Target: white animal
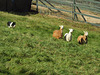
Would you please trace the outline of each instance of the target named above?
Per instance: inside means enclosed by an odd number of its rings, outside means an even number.
[[[64,36],[65,40],[69,42],[70,41],[72,40],[72,35],[73,29],[69,29],[69,33],[66,33]]]

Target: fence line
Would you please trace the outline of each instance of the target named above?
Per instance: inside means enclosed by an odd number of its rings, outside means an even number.
[[[66,14],[70,13],[71,16],[70,17],[70,19],[79,21],[81,21],[77,19],[80,18],[77,16],[81,15],[82,19],[83,17],[84,22],[89,23],[85,18],[84,16],[91,17],[92,18],[99,19],[100,21],[100,17],[88,14],[82,13],[83,8],[84,9],[87,9],[93,12],[94,12],[98,13],[96,12],[100,13],[100,7],[96,6],[91,5],[93,6],[91,6],[86,4],[79,3],[78,1],[74,0],[69,1],[67,0],[59,1],[61,0],[36,0],[36,10],[39,11],[38,6],[42,7],[47,8],[49,13],[53,12],[54,15],[56,15],[57,13],[56,12],[57,11],[61,12],[59,13],[58,14],[58,17],[59,16],[63,15],[66,19],[66,17],[64,15],[65,15],[70,16],[68,15]],[[86,2],[90,2],[100,4],[100,2],[91,0],[82,0],[81,2],[85,1]],[[98,26],[100,26],[100,23],[96,24],[97,23],[91,23],[92,24]],[[43,10],[44,9],[40,8],[41,12],[43,12]],[[68,6],[69,10],[65,8],[67,8]],[[59,14],[62,14],[60,15]],[[55,14],[54,13],[55,12]]]

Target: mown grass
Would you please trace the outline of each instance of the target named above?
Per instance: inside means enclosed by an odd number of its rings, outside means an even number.
[[[98,27],[92,26],[88,24],[81,23],[77,23],[72,21],[70,21],[63,19],[58,18],[50,17],[46,15],[35,14],[25,15],[25,16],[13,14],[5,12],[0,12],[0,75],[99,75],[100,73],[100,28]],[[57,29],[59,29],[59,25],[64,25],[64,29],[63,32],[64,34],[70,30],[67,29],[71,28],[75,29],[74,30],[72,37],[73,38],[71,42],[67,42],[63,39],[59,39],[59,40],[53,38],[52,35],[53,31]],[[88,44],[80,45],[77,42],[77,37],[82,34],[84,30],[87,30],[89,33],[88,40]],[[9,21],[15,21],[16,23],[16,27],[14,28],[8,28],[6,24]]]

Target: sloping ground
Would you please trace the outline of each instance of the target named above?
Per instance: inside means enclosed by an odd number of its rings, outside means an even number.
[[[24,13],[11,14],[11,13],[4,12],[0,12],[0,75],[77,75],[75,74],[82,75],[99,75],[100,73],[99,68],[100,70],[100,28],[98,27],[92,26],[88,24],[83,23],[79,23],[64,19],[52,17],[50,17],[46,15],[34,14],[30,14],[23,16],[22,16]],[[73,28],[74,30],[74,32],[72,34],[72,41],[70,42],[66,42],[63,36],[63,39],[59,39],[59,40],[53,38],[52,35],[53,31],[57,29],[59,29],[59,25],[63,25],[64,26],[63,33],[64,34],[69,31],[69,28]],[[77,42],[77,38],[79,35],[83,35],[83,32],[84,30],[89,32],[88,41],[88,43],[84,45],[79,45]],[[16,23],[16,27],[14,28],[8,28],[6,24],[9,21],[15,21]],[[23,14],[21,15],[16,15],[18,14]]]
[[[100,19],[90,18],[92,17],[86,17],[85,15],[85,17],[87,21],[87,22],[100,24]],[[93,15],[91,16],[95,16],[97,15]]]

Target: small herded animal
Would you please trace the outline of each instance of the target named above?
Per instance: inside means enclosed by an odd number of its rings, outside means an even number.
[[[84,35],[82,35],[78,36],[77,40],[79,44],[87,44],[87,40],[88,32],[86,31],[84,31]]]
[[[68,40],[68,42],[72,40],[72,35],[73,29],[69,29],[69,33],[65,33],[64,37],[67,42]]]
[[[11,27],[15,27],[16,25],[16,23],[14,22],[9,22],[11,21],[7,22],[7,26],[10,28]]]
[[[53,33],[53,37],[57,39],[59,39],[63,37],[63,28],[64,28],[62,24],[60,27],[59,25],[60,29],[59,30],[55,30]]]

